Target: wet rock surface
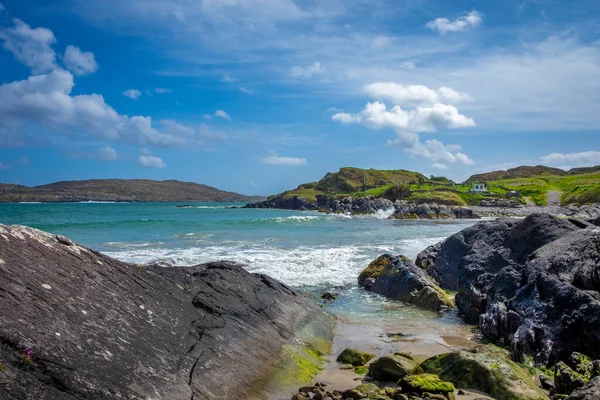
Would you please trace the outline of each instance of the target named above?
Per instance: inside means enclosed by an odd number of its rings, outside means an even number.
[[[81,246],[67,239],[25,227],[0,225],[0,357],[3,369],[0,373],[0,399],[45,399],[124,398],[131,399],[200,399],[245,398],[257,380],[268,375],[283,346],[294,340],[294,332],[308,321],[324,313],[294,290],[264,275],[249,274],[239,265],[228,262],[216,262],[188,268],[149,267],[123,263]]]
[[[389,218],[392,219],[478,219],[481,217],[471,208],[467,207],[451,206],[434,203],[425,203],[417,204],[399,200],[394,203],[395,211]]]
[[[426,272],[404,256],[394,256],[386,253],[373,261],[359,276],[359,283],[367,290],[398,300],[424,308],[436,311],[453,307],[453,302],[448,296]]]
[[[558,218],[545,214],[534,214],[521,221],[508,219],[482,222],[460,232],[420,254],[417,262],[446,289],[458,290],[456,305],[469,321],[478,323],[484,335],[495,342],[509,347],[514,358],[521,361],[527,353],[532,355],[537,362],[544,363],[566,360],[575,350],[596,358],[600,357],[600,259],[600,229],[581,219]]]

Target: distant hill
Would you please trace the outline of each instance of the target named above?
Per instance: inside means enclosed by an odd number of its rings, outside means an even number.
[[[570,175],[576,175],[592,173],[596,172],[600,172],[600,166],[596,166],[592,167],[585,167],[573,168],[568,171],[569,176]]]
[[[539,166],[521,166],[503,171],[496,171],[480,174],[473,175],[467,179],[466,183],[483,182],[497,181],[500,180],[522,178],[529,178],[546,174],[562,176],[567,174],[567,172],[561,169],[537,165]]]
[[[0,203],[15,202],[69,202],[94,201],[145,202],[197,201],[212,202],[236,202],[259,201],[263,197],[249,196],[219,190],[213,187],[195,183],[172,180],[165,181],[109,179],[109,180],[64,181],[35,187],[28,187],[20,185],[0,184]]]

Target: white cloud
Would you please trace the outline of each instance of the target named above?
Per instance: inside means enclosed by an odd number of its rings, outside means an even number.
[[[421,104],[452,103],[458,103],[472,100],[469,94],[456,91],[447,87],[441,87],[437,89],[431,89],[422,85],[410,85],[406,86],[392,82],[376,82],[366,86],[365,90],[371,97],[379,99],[392,101],[396,104],[412,104],[416,105]]]
[[[234,78],[229,76],[223,76],[223,79],[222,77],[221,82],[226,83],[233,83],[237,82],[237,79]]]
[[[481,26],[483,19],[483,15],[476,11],[472,11],[464,16],[460,17],[453,21],[451,21],[447,18],[438,18],[427,23],[426,27],[432,30],[437,31],[442,35],[444,35],[448,32],[454,32],[465,31],[471,28],[475,28]]]
[[[241,86],[239,90],[243,93],[250,94],[254,94],[254,91],[246,88]]]
[[[172,93],[172,90],[167,88],[156,88],[155,91],[156,93],[161,94],[167,94]]]
[[[9,132],[17,132],[29,123],[40,124],[52,130],[65,135],[72,134],[76,135],[84,133],[92,136],[116,141],[163,146],[182,146],[187,142],[180,137],[162,133],[152,126],[151,117],[136,116],[130,117],[119,114],[105,102],[103,97],[97,94],[70,96],[74,85],[74,77],[70,72],[63,70],[56,70],[50,73],[31,77],[25,80],[0,85],[0,130],[5,129]]]
[[[426,132],[434,132],[440,129],[451,129],[472,127],[476,125],[474,120],[462,114],[453,105],[438,103],[442,101],[452,101],[457,102],[465,99],[467,95],[445,87],[435,90],[430,89],[424,86],[404,86],[393,83],[378,83],[365,86],[365,91],[372,97],[386,98],[399,102],[418,105],[412,109],[404,109],[399,105],[395,105],[389,111],[385,104],[379,101],[369,102],[361,112],[355,114],[339,113],[332,116],[332,120],[345,124],[360,124],[371,129],[379,129],[390,128],[396,131],[396,139],[387,141],[387,145],[400,147],[409,154],[426,157],[436,162],[456,163],[470,165],[475,163],[465,154],[458,151],[462,148],[457,145],[448,145],[434,139],[421,142],[419,133]]]
[[[0,160],[0,170],[8,170],[13,168],[9,165],[4,165]]]
[[[150,155],[140,155],[138,158],[138,165],[145,167],[160,168],[164,168],[168,165],[159,157],[158,157]]]
[[[290,76],[298,78],[308,78],[312,77],[316,75],[321,75],[325,73],[326,69],[321,63],[317,61],[307,67],[295,66],[290,69]]]
[[[52,31],[41,27],[33,29],[27,24],[18,19],[12,19],[13,27],[8,27],[0,28],[0,40],[4,40],[3,48],[9,51],[21,62],[30,68],[34,74],[44,73],[52,70],[56,68],[56,54],[51,46],[56,43],[56,39]]]
[[[578,166],[593,166],[600,165],[600,151],[585,151],[587,152],[571,153],[552,153],[548,155],[541,157],[542,161],[550,165],[565,165],[565,163],[569,163]]]
[[[68,45],[63,56],[63,62],[67,69],[77,75],[85,75],[96,72],[98,68],[94,54],[90,52],[83,52],[76,46]]]
[[[104,161],[111,162],[117,161],[119,158],[118,152],[113,148],[108,146],[104,147],[103,147],[96,150],[96,155],[98,160]]]
[[[225,119],[229,120],[232,118],[223,110],[216,110],[215,115],[216,116]]]
[[[459,113],[457,109],[452,105],[440,104],[421,106],[411,110],[405,110],[397,105],[388,111],[386,105],[378,101],[367,103],[362,112],[355,114],[341,113],[333,115],[332,120],[344,123],[360,123],[370,128],[375,129],[391,128],[398,131],[413,132],[433,132],[439,129],[472,127],[475,126],[474,120]]]
[[[416,66],[415,62],[413,61],[405,61],[400,64],[400,68],[408,70],[411,70],[415,68]]]
[[[161,120],[160,123],[163,128],[164,132],[177,137],[184,137],[198,142],[215,141],[224,141],[228,140],[228,136],[224,133],[215,131],[206,124],[202,124],[197,128],[195,128],[181,124],[173,120]]]
[[[265,164],[278,165],[299,166],[308,164],[306,158],[287,157],[279,156],[273,151],[271,151],[271,155],[260,160]]]
[[[133,100],[137,100],[142,94],[139,90],[135,89],[128,89],[130,90],[123,91],[122,94],[127,97]]]
[[[203,117],[203,118],[207,120],[211,120],[212,119],[212,115],[208,114],[204,114]]]
[[[446,165],[441,163],[435,163],[432,165],[432,169],[433,168],[441,170],[446,170],[450,168]]]

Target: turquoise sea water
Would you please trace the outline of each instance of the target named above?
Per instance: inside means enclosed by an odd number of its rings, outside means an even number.
[[[186,266],[219,259],[235,260],[245,263],[251,272],[264,272],[293,286],[322,286],[347,284],[355,281],[358,274],[375,257],[385,252],[404,254],[413,259],[424,248],[470,225],[472,221],[449,222],[427,221],[393,221],[384,219],[388,214],[354,217],[295,211],[227,208],[237,203],[192,203],[194,208],[177,208],[181,203],[65,203],[61,204],[0,204],[0,223],[26,225],[69,237],[78,242],[121,260],[141,263],[162,260]]]
[[[456,313],[447,314],[440,318],[366,292],[356,286],[356,277],[374,258],[386,252],[405,255],[412,259],[423,249],[474,223],[474,221],[409,221],[387,220],[388,213],[366,216],[327,215],[314,212],[228,208],[240,203],[193,203],[193,208],[177,208],[184,203],[64,203],[60,204],[0,204],[0,223],[28,225],[46,231],[67,236],[79,243],[121,260],[146,264],[160,259],[178,265],[189,266],[204,262],[224,259],[242,262],[249,271],[265,273],[301,290],[315,292],[333,289],[341,294],[340,299],[328,306],[329,310],[346,319],[385,324],[405,320],[412,326],[421,326],[424,332],[454,333],[461,323]]]

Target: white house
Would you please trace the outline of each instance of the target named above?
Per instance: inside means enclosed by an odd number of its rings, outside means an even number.
[[[488,191],[487,186],[486,184],[478,183],[474,184],[472,184],[471,192],[478,193],[486,192]]]

